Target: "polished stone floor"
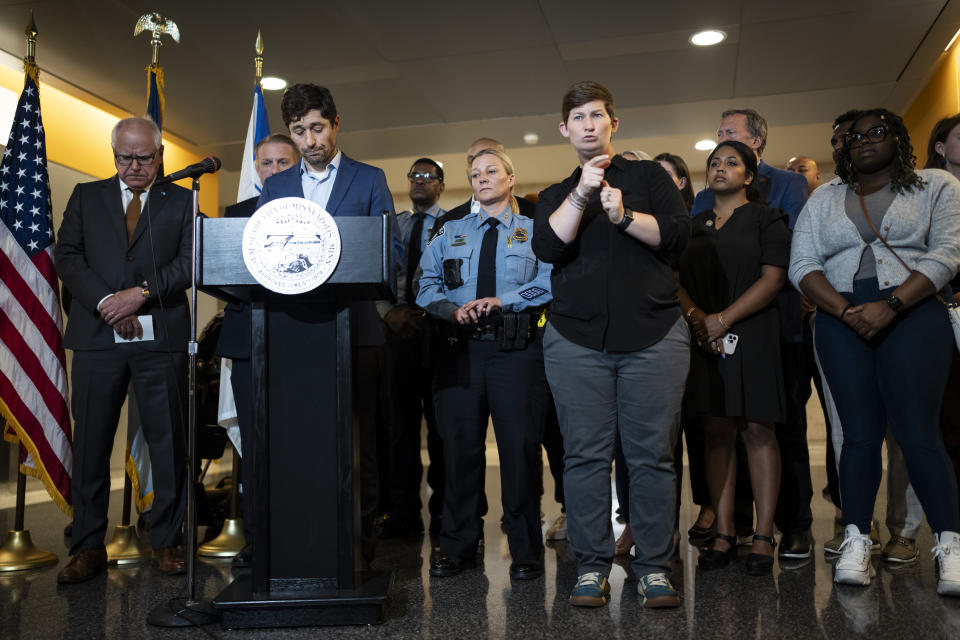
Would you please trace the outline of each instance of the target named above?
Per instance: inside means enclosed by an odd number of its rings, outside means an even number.
[[[491,510],[485,526],[486,547],[481,568],[446,579],[429,578],[430,538],[383,541],[374,567],[395,572],[385,623],[368,627],[223,631],[217,624],[200,629],[167,630],[149,626],[145,620],[150,609],[186,592],[185,578],[160,576],[152,567],[117,569],[84,584],[58,588],[54,577],[67,558],[62,538],[66,518],[49,502],[27,508],[27,525],[36,544],[60,555],[59,566],[27,572],[0,574],[0,639],[76,638],[380,638],[784,638],[960,638],[960,600],[938,597],[931,556],[932,536],[925,530],[920,539],[921,555],[918,563],[896,570],[882,565],[871,587],[836,586],[831,582],[832,568],[818,544],[814,558],[800,566],[776,566],[772,578],[747,577],[739,564],[710,574],[696,570],[697,551],[684,543],[675,564],[674,581],[684,596],[678,610],[643,610],[626,562],[613,567],[610,605],[600,609],[580,609],[569,606],[566,598],[576,578],[576,566],[567,542],[548,544],[545,579],[510,584],[506,540],[499,526],[498,475],[492,467],[486,481]],[[818,495],[826,477],[821,466],[814,468],[814,535],[819,544],[832,536],[833,507]],[[228,563],[202,562],[198,574],[198,594],[213,598],[231,579]],[[680,525],[685,531],[696,514],[686,490]],[[559,514],[559,507],[550,499],[544,500],[545,527]],[[0,532],[12,527],[13,510],[0,510]],[[111,522],[118,521],[120,491],[111,495]],[[883,493],[882,489],[877,512],[883,520]],[[553,493],[547,476],[547,496]]]

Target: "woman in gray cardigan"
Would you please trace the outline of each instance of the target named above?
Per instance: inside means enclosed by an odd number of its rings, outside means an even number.
[[[835,570],[834,582],[867,585],[876,572],[870,562],[870,522],[882,472],[880,452],[887,422],[902,449],[912,483],[934,533],[940,594],[960,596],[960,519],[955,478],[939,432],[940,409],[954,345],[946,312],[935,296],[957,272],[960,261],[960,182],[944,170],[914,170],[913,149],[901,118],[883,109],[863,111],[849,130],[837,170],[841,180],[820,187],[809,199],[795,225],[788,278],[821,309],[815,320],[815,346],[842,423],[843,439],[839,473],[846,535]]]

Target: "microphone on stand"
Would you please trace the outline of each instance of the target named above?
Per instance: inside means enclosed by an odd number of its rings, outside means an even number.
[[[198,163],[192,165],[163,177],[158,178],[154,184],[160,184],[177,181],[186,178],[195,178],[206,173],[214,173],[221,168],[221,162],[219,158],[212,156],[208,156]]]

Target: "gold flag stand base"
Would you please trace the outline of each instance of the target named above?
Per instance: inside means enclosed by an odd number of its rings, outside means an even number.
[[[55,554],[38,548],[33,545],[30,535],[29,530],[10,530],[0,550],[0,572],[26,570],[50,565],[58,563],[58,558]]]
[[[117,525],[112,539],[106,546],[107,558],[109,564],[118,566],[142,563],[148,561],[151,555],[151,550],[148,544],[140,539],[135,525]]]
[[[198,555],[205,557],[224,558],[233,557],[242,550],[246,543],[243,531],[243,518],[229,518],[224,521],[222,530],[216,538],[198,547]]]

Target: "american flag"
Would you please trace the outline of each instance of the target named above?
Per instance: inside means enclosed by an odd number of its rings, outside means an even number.
[[[0,167],[0,243],[2,250],[0,261],[0,414],[7,424],[3,432],[6,440],[20,445],[21,471],[42,480],[53,499],[68,515],[72,512],[70,486],[72,459],[71,427],[67,401],[68,391],[58,281],[52,256],[54,240],[52,213],[36,67],[28,63],[24,89],[18,102],[13,124]]]

